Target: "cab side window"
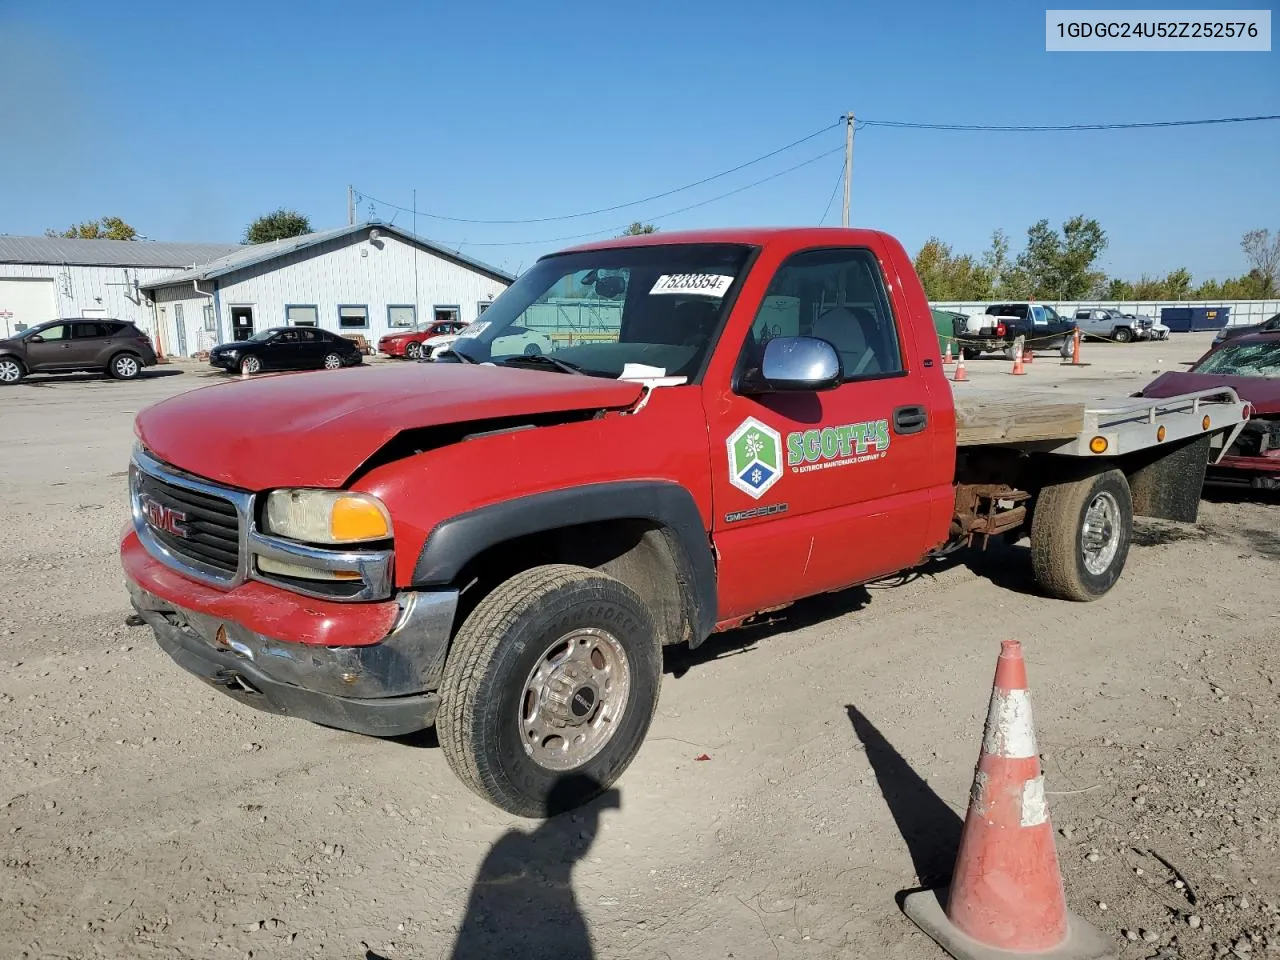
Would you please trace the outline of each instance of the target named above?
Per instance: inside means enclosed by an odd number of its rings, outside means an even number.
[[[747,347],[757,363],[764,344],[775,336],[810,336],[830,341],[840,357],[845,382],[902,374],[904,368],[900,342],[880,266],[873,253],[867,248],[842,248],[805,251],[788,258],[775,274],[753,322]]]

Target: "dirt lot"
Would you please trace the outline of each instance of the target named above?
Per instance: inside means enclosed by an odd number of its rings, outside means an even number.
[[[430,736],[384,742],[248,712],[186,676],[157,649],[148,630],[123,625],[128,608],[115,551],[126,512],[124,482],[134,412],[161,398],[211,381],[194,365],[129,385],[81,378],[32,381],[0,392],[0,571],[11,585],[0,627],[0,958],[418,958],[490,956],[636,958],[942,958],[942,953],[899,912],[896,893],[948,877],[979,743],[1000,638],[1020,637],[1027,654],[1068,902],[1114,937],[1120,957],[1246,957],[1280,949],[1280,706],[1276,702],[1280,502],[1247,496],[1211,494],[1197,528],[1143,522],[1122,583],[1102,602],[1076,606],[1035,596],[1022,545],[964,558],[793,608],[773,623],[717,637],[694,653],[669,653],[660,708],[648,742],[607,803],[543,824],[514,820],[479,802],[454,780]],[[1025,380],[1012,381],[1004,361],[971,361],[970,376],[1098,394],[1124,392],[1203,351],[1202,335],[1162,344],[1088,347],[1093,366],[1071,370],[1042,355]]]

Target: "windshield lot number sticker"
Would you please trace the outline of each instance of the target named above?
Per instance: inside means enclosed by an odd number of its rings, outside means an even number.
[[[719,274],[678,274],[678,275],[661,275],[650,290],[651,295],[697,294],[722,298],[733,281],[733,277]]]

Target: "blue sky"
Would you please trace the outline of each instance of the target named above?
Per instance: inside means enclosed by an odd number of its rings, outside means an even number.
[[[347,183],[370,196],[409,206],[416,187],[419,233],[514,270],[560,244],[550,239],[602,231],[700,202],[841,146],[840,128],[772,159],[702,187],[615,213],[558,222],[506,226],[451,223],[424,213],[479,219],[552,217],[622,203],[709,176],[816,131],[850,109],[865,119],[992,124],[1124,122],[1280,113],[1280,53],[1046,54],[1043,4],[926,2],[636,3],[335,2],[186,4],[87,0],[0,0],[0,232],[22,235],[106,214],[120,215],[153,240],[235,241],[251,218],[281,205],[301,209],[318,229],[345,223]],[[1099,219],[1112,240],[1101,265],[1125,278],[1186,265],[1198,279],[1244,272],[1238,237],[1252,227],[1280,230],[1280,121],[1146,131],[1006,134],[861,129],[855,145],[852,221],[895,233],[913,253],[930,234],[977,253],[999,226],[1020,246],[1027,226],[1043,216],[1056,224],[1079,212]],[[663,228],[818,222],[840,174],[839,152],[768,183],[656,223]],[[397,211],[375,205],[374,216],[389,220]],[[839,223],[838,192],[826,223]]]

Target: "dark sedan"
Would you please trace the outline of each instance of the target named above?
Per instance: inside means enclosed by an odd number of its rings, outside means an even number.
[[[213,367],[249,375],[272,370],[333,369],[361,364],[362,357],[358,346],[351,341],[323,329],[312,327],[277,327],[257,332],[246,340],[217,345],[210,351],[209,362]]]
[[[1230,387],[1253,408],[1249,421],[1218,463],[1210,465],[1207,479],[1224,483],[1242,484],[1262,489],[1280,489],[1280,330],[1237,337],[1210,351],[1186,371],[1167,371],[1140,391],[1139,396],[1159,398],[1219,387]]]
[[[1218,346],[1227,341],[1232,340],[1244,335],[1255,333],[1280,331],[1280,314],[1277,314],[1262,322],[1263,323],[1223,327],[1214,338],[1213,347]]]

